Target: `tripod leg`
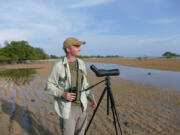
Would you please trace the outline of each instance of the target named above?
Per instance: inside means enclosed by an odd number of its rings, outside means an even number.
[[[119,125],[121,135],[123,135],[123,134],[120,123],[119,116],[118,112],[117,111],[116,106],[114,106],[114,112],[118,122],[118,127]]]
[[[113,120],[114,124],[116,133],[116,135],[118,135],[116,123],[116,119],[114,109],[112,105],[112,109],[111,107],[113,115],[114,122]]]
[[[110,97],[108,93],[107,94],[107,115],[109,115],[109,105],[110,99],[109,101]]]
[[[85,131],[85,135],[86,135],[87,132],[89,127],[90,127],[90,125],[93,119],[98,108],[102,100],[107,89],[105,88],[103,91],[103,92],[99,100],[96,108],[95,109],[93,114],[91,118]]]
[[[115,116],[117,119],[118,124],[120,131],[121,135],[123,135],[123,133],[121,127],[118,113],[116,108],[114,99],[110,88],[109,87],[108,92],[110,95],[111,104],[112,106],[112,110],[114,113],[113,114],[113,118]]]
[[[113,123],[115,128],[116,134],[117,135],[118,135],[116,123],[116,119],[113,105],[111,98],[110,98],[111,104],[111,108],[113,116]],[[110,96],[109,90],[107,95],[109,96],[107,97],[111,97]]]

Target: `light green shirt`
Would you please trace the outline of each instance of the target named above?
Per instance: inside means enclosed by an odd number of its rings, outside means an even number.
[[[69,88],[71,87],[71,76],[68,62],[66,57],[65,57],[62,59],[57,63],[56,63],[52,69],[47,81],[45,90],[51,95],[54,97],[54,106],[55,110],[59,116],[65,119],[68,119],[70,114],[71,108],[71,102],[61,98],[61,96],[63,93],[64,92],[69,92]],[[79,69],[82,73],[82,87],[81,91],[80,100],[82,104],[83,110],[84,112],[87,108],[88,99],[90,102],[95,100],[91,90],[84,91],[84,89],[86,89],[89,87],[87,79],[87,75],[86,68],[84,63],[81,59],[77,59],[79,64]]]

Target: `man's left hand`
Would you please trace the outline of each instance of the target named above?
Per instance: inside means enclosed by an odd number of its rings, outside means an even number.
[[[91,107],[95,109],[97,105],[96,101],[92,101],[91,103]]]

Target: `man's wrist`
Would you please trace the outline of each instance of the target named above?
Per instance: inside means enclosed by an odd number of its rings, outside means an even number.
[[[59,96],[64,99],[65,99],[66,92],[62,92],[63,93]]]

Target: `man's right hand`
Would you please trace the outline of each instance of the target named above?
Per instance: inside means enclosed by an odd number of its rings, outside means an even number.
[[[75,93],[65,92],[60,96],[66,100],[71,101],[72,101],[76,98],[76,94]]]

